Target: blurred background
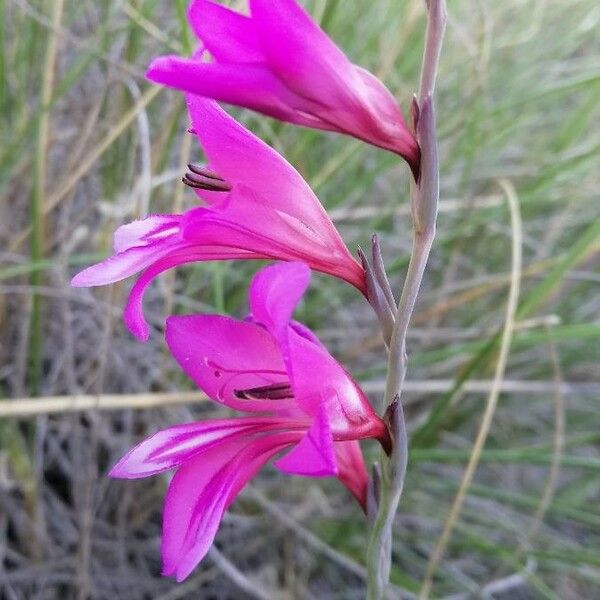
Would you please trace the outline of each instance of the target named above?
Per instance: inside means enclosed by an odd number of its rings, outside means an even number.
[[[194,419],[222,416],[225,411],[202,399],[166,351],[162,331],[165,315],[176,312],[225,312],[239,317],[246,312],[246,286],[258,263],[198,264],[165,275],[150,289],[144,307],[154,330],[147,345],[138,343],[124,329],[120,316],[131,281],[99,289],[70,289],[72,274],[109,254],[114,228],[147,213],[180,211],[195,206],[195,195],[179,181],[188,160],[203,160],[190,135],[181,95],[145,82],[144,69],[156,54],[188,52],[195,44],[185,23],[185,2],[178,0],[0,0],[0,571],[0,599],[359,599],[364,597],[366,530],[362,514],[338,482],[287,477],[265,468],[228,512],[211,553],[185,584],[160,577],[159,548],[161,509],[166,480],[109,481],[105,471],[132,445],[159,428]],[[404,397],[412,441],[407,481],[396,524],[391,598],[416,596],[456,494],[492,387],[511,284],[521,283],[509,354],[488,439],[459,517],[452,525],[448,548],[433,576],[433,598],[600,599],[600,343],[600,222],[598,215],[600,180],[600,7],[595,0],[449,0],[449,21],[437,86],[442,178],[438,236],[408,338],[409,373]],[[345,137],[299,129],[245,112],[233,111],[248,127],[279,150],[305,176],[331,214],[353,252],[378,231],[395,291],[401,287],[411,245],[406,166],[395,156]],[[425,16],[421,0],[310,1],[305,6],[350,57],[382,78],[407,110],[419,72]],[[317,274],[297,317],[310,325],[379,403],[384,385],[385,353],[371,310],[352,288]],[[369,461],[378,457],[375,445],[363,445]],[[514,248],[523,249],[522,269],[514,259]]]

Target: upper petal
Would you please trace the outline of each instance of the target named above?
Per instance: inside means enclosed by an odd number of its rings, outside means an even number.
[[[263,324],[280,345],[287,344],[287,333],[292,314],[307,288],[310,281],[310,269],[306,264],[299,262],[280,262],[261,269],[254,277],[251,283],[249,295],[250,309],[254,319]]]
[[[277,152],[241,125],[214,102],[192,95],[187,95],[188,108],[194,130],[213,170],[234,186],[233,194],[241,188],[237,196],[230,201],[231,205],[242,202],[245,196],[254,198],[256,203],[261,203],[267,208],[291,215],[316,232],[321,238],[343,244],[329,217],[313,192],[301,175]]]
[[[188,14],[190,24],[203,45],[218,61],[239,63],[246,62],[260,62],[263,58],[262,52],[249,18],[228,8],[209,0],[194,0],[189,7]]]
[[[254,276],[250,289],[250,306],[253,319],[264,326],[276,342],[287,371],[297,405],[308,415],[316,419],[324,410],[336,439],[346,439],[377,436],[384,426],[381,420],[374,412],[366,396],[343,368],[327,351],[314,335],[308,335],[306,329],[290,324],[293,311],[302,297],[310,281],[310,271],[305,264],[296,262],[274,264],[264,268]]]
[[[234,409],[246,411],[257,411],[286,412],[293,411],[296,405],[292,397],[279,399],[259,398],[243,392],[274,384],[288,384],[289,380],[278,345],[268,331],[256,323],[244,322],[218,315],[171,316],[167,321],[166,339],[171,352],[182,368],[208,396]]]
[[[289,361],[291,365],[291,383],[297,403],[307,414],[315,416],[323,409],[325,410],[335,439],[358,439],[366,437],[381,437],[385,431],[385,425],[373,410],[367,397],[346,371],[327,351],[322,344],[318,344],[291,328],[288,332],[288,343]]]
[[[310,98],[326,105],[349,99],[356,75],[351,63],[344,54],[301,6],[294,0],[250,0],[251,14],[263,52],[270,67],[286,85],[303,96]]]
[[[294,120],[295,110],[302,102],[296,95],[285,87],[277,77],[261,63],[236,64],[201,62],[193,58],[184,58],[171,55],[159,57],[153,60],[146,74],[147,78],[154,82],[169,86],[189,93],[252,109],[282,120]]]

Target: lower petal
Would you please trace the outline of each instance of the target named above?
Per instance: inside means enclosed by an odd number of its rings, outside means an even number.
[[[101,262],[91,266],[78,273],[71,281],[71,285],[75,287],[87,287],[104,285],[117,282],[139,272],[163,257],[175,251],[182,243],[179,234],[179,215],[155,215],[146,219],[134,221],[118,228],[114,235],[114,255]]]
[[[368,476],[359,442],[356,440],[336,442],[334,444],[335,454],[339,471],[338,478],[348,489],[357,500],[365,512],[366,510],[366,500],[368,480]]]
[[[150,283],[163,272],[176,266],[192,262],[215,260],[261,258],[250,252],[242,250],[207,246],[191,245],[179,247],[177,251],[152,265],[140,276],[132,288],[124,312],[125,323],[130,332],[140,340],[147,341],[149,337],[149,327],[143,315],[143,296]]]
[[[133,479],[153,475],[178,466],[215,446],[230,443],[239,438],[274,430],[286,425],[279,419],[267,417],[253,418],[222,419],[178,425],[159,431],[130,450],[112,469],[109,474],[113,478]]]
[[[120,281],[143,270],[173,250],[174,246],[170,243],[158,243],[151,246],[135,247],[116,254],[102,261],[83,270],[73,277],[71,285],[75,287],[89,287],[105,285]]]
[[[113,237],[113,247],[115,253],[123,252],[133,247],[147,245],[150,240],[159,240],[178,233],[181,215],[171,214],[160,214],[156,215],[152,215],[146,218],[133,221],[117,228]]]
[[[334,451],[333,439],[326,413],[323,409],[314,421],[309,430],[295,447],[287,454],[276,462],[275,466],[285,473],[316,477],[336,476],[338,472]]]
[[[224,512],[244,486],[273,455],[298,439],[295,434],[278,434],[255,440],[250,444],[241,439],[225,446],[221,445],[185,463],[177,472],[170,484],[165,501],[163,517],[163,533],[161,547],[163,562],[163,574],[173,576],[179,581],[184,580],[204,557],[212,544]]]

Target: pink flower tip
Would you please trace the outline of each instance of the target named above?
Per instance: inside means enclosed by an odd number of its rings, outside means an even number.
[[[188,11],[189,21],[204,49],[210,53],[213,62],[202,61],[200,51],[190,58],[172,56],[160,57],[152,62],[147,74],[151,81],[204,97],[247,108],[278,119],[303,126],[347,134],[403,156],[417,178],[419,170],[419,147],[414,135],[407,126],[396,99],[380,80],[371,73],[353,64],[342,51],[295,0],[250,0],[250,16],[244,16],[216,3],[205,0],[195,0]]]

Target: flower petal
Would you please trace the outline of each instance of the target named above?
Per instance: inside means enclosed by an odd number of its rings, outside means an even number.
[[[311,342],[319,346],[326,351],[326,348],[316,335],[316,334],[306,326],[300,322],[294,320],[290,320],[289,326],[300,336],[305,338]]]
[[[159,431],[130,450],[111,470],[109,474],[112,478],[130,479],[146,477],[174,468],[217,445],[229,443],[238,438],[287,427],[281,419],[267,417],[257,418],[250,418],[222,419],[178,425]]]
[[[146,269],[132,286],[124,312],[124,321],[129,331],[141,341],[146,341],[149,337],[150,330],[143,314],[143,296],[150,283],[163,272],[176,266],[192,262],[216,260],[253,259],[266,258],[254,253],[232,248],[196,245],[188,243],[177,248],[173,253],[155,262]]]
[[[287,263],[277,263],[264,268],[255,275],[251,283],[249,295],[250,308],[254,319],[263,324],[266,328],[278,341],[280,345],[286,345],[287,330],[294,310],[308,287],[311,275],[309,267],[305,264],[300,262],[291,262]]]
[[[147,267],[163,256],[171,250],[163,245],[159,247],[133,248],[124,252],[119,253],[85,269],[74,276],[71,282],[71,286],[76,287],[89,287],[105,285],[120,281],[134,274]]]
[[[336,276],[348,282],[363,292],[365,275],[363,268],[353,259],[331,225],[331,230],[313,229],[307,223],[285,212],[275,210],[249,190],[239,190],[230,193],[231,201],[225,210],[200,207],[186,214],[182,223],[182,236],[191,243],[203,245],[207,244],[227,246],[240,249],[277,260],[301,261],[318,271]]]
[[[186,316],[173,316],[168,319],[165,337],[171,352],[186,374],[210,397],[233,409],[252,412],[265,411],[288,413],[295,410],[296,404],[292,397],[279,399],[271,399],[250,393],[254,389],[276,384],[284,385],[290,383],[278,346],[269,332],[256,323],[239,321],[221,315],[190,315]]]
[[[252,18],[264,55],[269,66],[286,85],[304,97],[311,97],[320,103],[334,104],[338,102],[347,102],[353,97],[351,92],[356,76],[352,63],[310,16],[295,0],[250,0]]]
[[[367,437],[378,437],[385,432],[385,425],[373,410],[367,397],[344,369],[327,351],[323,346],[289,328],[288,333],[288,343],[289,361],[291,365],[291,383],[297,403],[307,415],[316,416],[324,406],[335,439],[357,439]]]
[[[151,64],[145,76],[151,81],[201,96],[240,106],[244,106],[282,120],[294,120],[296,115],[295,107],[302,102],[289,90],[264,66],[259,63],[237,65],[224,63],[207,63],[171,55],[155,58]]]
[[[244,440],[238,440],[215,447],[183,464],[172,479],[165,501],[163,517],[163,533],[161,547],[164,575],[174,575],[179,582],[185,579],[202,559],[212,544],[224,512],[244,486],[273,455],[298,439],[296,434],[279,434],[258,439],[249,444]]]
[[[257,203],[262,203],[265,207],[291,215],[315,231],[319,236],[329,240],[336,239],[344,247],[330,219],[314,193],[302,177],[282,156],[226,113],[216,102],[188,94],[186,97],[193,128],[213,170],[235,187],[232,196],[238,191],[237,195],[229,200],[232,206],[244,200],[244,196],[255,197]]]
[[[262,269],[253,278],[250,289],[250,306],[253,320],[262,324],[277,342],[288,374],[297,405],[309,416],[317,418],[324,409],[336,439],[366,437],[379,434],[385,426],[374,412],[367,398],[343,368],[327,351],[314,335],[307,335],[306,329],[300,329],[294,324],[290,325],[292,313],[310,282],[310,271],[304,263],[288,262],[271,265]]]
[[[368,142],[399,154],[405,158],[416,176],[418,175],[420,158],[420,150],[414,135],[409,131],[399,106],[395,98],[383,83],[371,73],[364,69],[355,65],[354,67],[365,88],[365,109],[368,116],[361,131],[358,131],[354,134]]]
[[[138,272],[152,264],[161,258],[175,251],[184,244],[179,234],[179,218],[175,215],[164,215],[133,222],[117,229],[114,236],[114,247],[116,254],[102,261],[83,270],[72,279],[71,285],[75,287],[86,287],[104,285],[122,280]]]
[[[356,440],[334,442],[335,455],[339,471],[338,476],[340,480],[349,490],[357,500],[365,512],[366,510],[366,500],[368,480],[368,476],[359,442]]]
[[[338,470],[335,457],[332,433],[326,413],[323,409],[314,420],[309,430],[297,445],[285,456],[274,463],[277,468],[286,473],[315,477],[334,476],[338,474]]]
[[[218,61],[239,63],[248,62],[259,62],[263,60],[263,55],[250,19],[247,17],[209,0],[195,0],[191,3],[188,13],[189,21],[196,35],[210,52]]]
[[[144,219],[137,220],[121,226],[115,231],[113,239],[113,248],[115,253],[119,253],[138,246],[146,246],[152,242],[159,241],[165,238],[174,236],[179,232],[180,219],[180,215],[169,214],[159,215],[152,215]]]

